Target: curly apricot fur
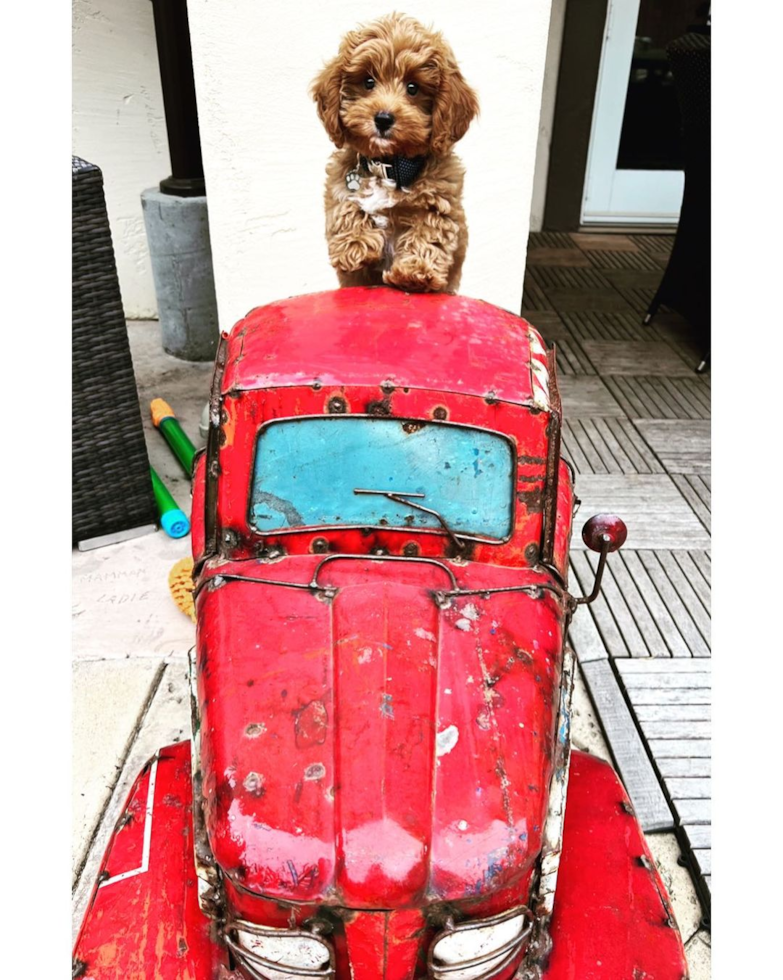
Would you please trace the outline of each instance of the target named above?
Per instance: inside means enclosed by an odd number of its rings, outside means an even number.
[[[464,135],[479,109],[476,95],[463,78],[450,47],[441,35],[407,16],[396,13],[344,35],[338,53],[315,79],[312,90],[320,119],[337,149],[327,164],[326,194],[326,233],[330,260],[342,286],[385,283],[408,291],[457,291],[467,244],[467,229],[462,202],[464,168],[451,148]],[[345,177],[357,168],[360,155],[370,159],[398,155],[407,157],[426,156],[425,166],[411,185],[398,191],[389,181],[362,174],[360,190],[348,190]],[[391,113],[395,119],[390,129],[381,134],[374,121],[378,112]]]

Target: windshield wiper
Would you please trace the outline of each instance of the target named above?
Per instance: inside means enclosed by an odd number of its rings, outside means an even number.
[[[368,489],[354,488],[354,494],[373,495],[383,496],[395,502],[403,504],[433,516],[438,520],[459,552],[463,551],[465,546],[448,524],[443,516],[437,511],[415,502],[411,498],[423,499],[426,494],[382,490],[378,489]]]

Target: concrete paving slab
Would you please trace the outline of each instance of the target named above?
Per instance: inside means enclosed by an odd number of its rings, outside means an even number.
[[[686,954],[689,970],[689,980],[711,980],[711,943],[709,930],[702,930],[692,938],[686,947]]]
[[[185,656],[195,637],[194,624],[175,606],[168,589],[168,575],[175,562],[190,554],[190,538],[172,539],[160,531],[138,539],[84,553],[73,552],[73,620],[72,645],[74,660],[109,659]]]
[[[169,488],[180,507],[190,514],[190,482],[160,434],[152,424],[149,411],[149,402],[158,396],[170,404],[186,433],[197,448],[204,444],[199,434],[199,423],[202,411],[208,400],[213,368],[213,363],[183,361],[162,351],[160,328],[158,321],[128,321],[128,332],[145,433],[151,464]]]
[[[661,549],[674,550],[705,549],[710,547],[710,536],[669,476],[661,474],[599,474],[585,473],[579,475],[576,486],[577,495],[581,498],[580,519],[598,513],[615,513],[621,515],[628,528],[626,551],[636,549]],[[572,551],[586,550],[580,534],[573,534]]]
[[[140,721],[138,736],[134,740],[107,804],[99,827],[89,843],[83,866],[74,890],[72,908],[72,926],[74,940],[83,917],[100,867],[101,861],[113,829],[121,814],[131,787],[143,765],[162,747],[190,737],[190,709],[186,663],[180,660],[165,666],[147,709]],[[111,669],[118,670],[119,664],[110,664]]]
[[[72,875],[76,876],[136,734],[137,725],[144,712],[162,665],[156,660],[142,661],[136,660],[118,663],[107,661],[76,662],[73,666],[72,695],[73,708],[72,746]]]
[[[581,670],[577,663],[575,674],[575,679],[571,712],[572,734],[572,744],[575,749],[587,752],[599,758],[611,763],[612,759],[610,751],[602,732],[598,718],[587,690]]]
[[[671,833],[649,834],[646,839],[671,900],[674,913],[684,944],[688,942],[699,930],[702,924],[702,909],[691,876],[687,869],[678,863],[682,853],[675,834]]]

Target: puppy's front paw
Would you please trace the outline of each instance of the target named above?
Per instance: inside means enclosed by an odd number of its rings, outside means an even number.
[[[384,247],[384,238],[381,232],[368,232],[359,238],[343,239],[334,239],[330,242],[329,251],[331,264],[336,270],[347,273],[352,273],[379,263],[382,259]]]
[[[383,279],[386,284],[409,292],[438,292],[445,291],[447,286],[447,279],[441,270],[434,268],[432,264],[419,257],[399,257],[388,271],[383,274]]]

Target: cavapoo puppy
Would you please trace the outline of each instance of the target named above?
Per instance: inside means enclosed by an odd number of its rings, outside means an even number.
[[[451,147],[465,134],[479,107],[476,95],[463,78],[450,48],[442,37],[410,17],[394,13],[344,36],[337,56],[327,64],[312,85],[320,119],[337,148],[327,164],[326,202],[326,232],[330,259],[342,286],[386,284],[410,291],[457,291],[467,244],[467,228],[461,199],[464,169]]]

